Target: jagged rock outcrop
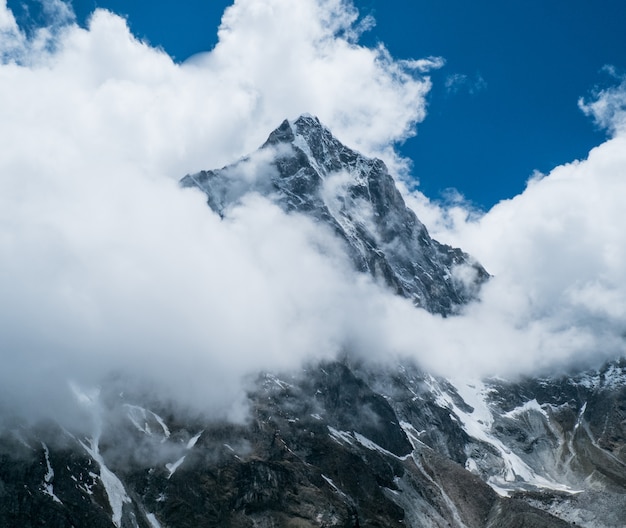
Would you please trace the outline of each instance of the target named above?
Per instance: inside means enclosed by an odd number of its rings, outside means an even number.
[[[570,525],[522,498],[502,498],[481,477],[449,457],[450,441],[458,455],[468,446],[482,442],[467,433],[441,395],[449,394],[463,406],[462,399],[450,383],[427,376],[414,368],[382,371],[344,362],[325,362],[285,376],[262,374],[250,394],[251,421],[242,425],[191,420],[179,424],[176,419],[130,403],[122,395],[110,403],[125,420],[103,430],[100,437],[79,439],[56,427],[15,431],[1,438],[0,479],[4,486],[0,501],[0,525],[11,527],[51,526],[58,527],[225,527],[410,527],[419,528],[520,526],[535,528],[560,528]],[[437,436],[418,428],[429,422],[436,407],[451,420]],[[456,440],[440,441],[447,435]]]
[[[285,121],[270,136],[259,152],[231,166],[186,176],[182,181],[182,186],[195,186],[206,192],[210,208],[222,215],[249,193],[257,192],[272,199],[286,211],[304,214],[331,228],[344,243],[347,251],[357,270],[370,273],[397,293],[411,299],[418,306],[443,315],[449,315],[474,297],[481,283],[488,278],[487,272],[474,260],[459,249],[441,244],[430,237],[426,228],[406,205],[385,165],[381,160],[367,158],[342,144],[315,117],[303,116],[293,122]]]

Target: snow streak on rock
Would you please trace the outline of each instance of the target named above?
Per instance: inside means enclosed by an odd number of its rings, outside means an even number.
[[[125,503],[129,504],[131,501],[121,481],[106,465],[99,451],[99,438],[89,438],[86,443],[80,442],[85,450],[98,464],[100,468],[100,478],[107,494],[112,512],[112,521],[117,528],[121,528],[122,523],[123,507]]]

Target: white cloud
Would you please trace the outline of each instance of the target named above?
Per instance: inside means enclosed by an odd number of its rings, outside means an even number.
[[[6,0],[0,0],[0,60],[4,61],[15,55],[16,51],[24,45],[24,38],[18,29],[13,13],[6,8]]]
[[[499,203],[484,215],[479,215],[460,202],[446,209],[438,207],[419,194],[413,194],[412,203],[435,237],[461,247],[478,258],[495,277],[484,291],[481,303],[470,308],[465,319],[475,322],[489,341],[500,330],[507,339],[506,347],[494,348],[484,343],[484,350],[493,350],[476,361],[493,361],[493,366],[510,364],[516,370],[534,366],[562,365],[565,360],[600,361],[623,354],[626,350],[626,232],[623,228],[623,211],[622,198],[626,192],[626,131],[622,128],[625,112],[623,104],[626,87],[622,85],[599,93],[597,100],[585,104],[586,111],[594,113],[598,121],[614,133],[614,137],[591,151],[586,159],[557,167],[547,175],[534,175],[521,195]]]
[[[247,131],[246,152],[257,146],[267,132],[285,117],[294,117],[306,112],[316,115],[341,139],[366,153],[382,156],[393,165],[395,157],[388,145],[414,134],[414,125],[425,117],[425,96],[430,88],[429,78],[417,78],[412,74],[413,66],[402,61],[395,61],[382,45],[372,50],[355,44],[353,31],[356,13],[349,3],[342,0],[307,0],[296,4],[283,0],[266,0],[262,2],[239,1],[226,10],[219,32],[220,41],[213,51],[192,58],[189,63],[205,68],[229,87],[229,93],[241,93],[248,102],[244,122],[256,121],[256,131]]]
[[[472,78],[465,74],[455,73],[447,76],[444,85],[448,93],[455,94],[462,90],[467,91],[470,95],[474,95],[481,91],[485,90],[487,88],[487,84],[484,78],[478,73]]]
[[[579,98],[579,106],[584,113],[593,118],[598,126],[607,130],[614,135],[626,133],[626,75],[619,75],[614,66],[605,66],[604,69],[611,77],[620,81],[619,85],[608,88],[596,90],[591,100],[587,101],[583,98]]]
[[[412,69],[425,73],[433,70],[442,68],[445,64],[445,59],[442,57],[433,56],[422,59],[412,60],[407,60],[401,61],[404,65]]]
[[[52,24],[28,38],[20,31],[4,1],[0,2],[0,261],[0,387],[2,404],[36,418],[56,410],[57,415],[68,411],[69,379],[79,387],[112,382],[120,374],[157,385],[160,394],[173,396],[188,405],[200,398],[202,408],[223,414],[236,411],[242,376],[257,369],[293,366],[313,354],[334,354],[348,342],[359,341],[358,316],[366,317],[372,285],[350,276],[331,236],[303,219],[289,218],[262,198],[250,199],[222,222],[210,211],[200,193],[178,189],[177,180],[188,172],[222,166],[257,148],[282,120],[305,111],[317,114],[348,143],[395,160],[390,144],[412,133],[416,122],[423,118],[429,81],[415,76],[381,47],[371,50],[354,43],[360,27],[353,7],[338,0],[239,0],[225,12],[216,49],[182,65],[132,36],[124,19],[101,9],[94,13],[87,29],[76,26],[57,0],[47,3]]]

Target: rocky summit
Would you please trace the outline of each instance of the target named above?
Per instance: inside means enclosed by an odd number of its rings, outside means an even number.
[[[285,121],[270,136],[258,153],[231,166],[187,176],[182,180],[182,186],[197,186],[207,194],[209,206],[220,215],[251,193],[259,193],[272,199],[286,211],[304,214],[326,225],[344,242],[346,250],[358,271],[369,273],[399,294],[410,299],[418,306],[443,315],[449,315],[475,296],[480,286],[489,276],[483,267],[463,251],[440,243],[430,237],[426,228],[406,205],[384,163],[378,159],[367,158],[342,144],[314,116],[303,116],[293,122]],[[262,171],[254,164],[258,158],[267,162]],[[262,176],[254,178],[250,177],[251,169]]]
[[[411,363],[381,365],[348,356],[309,364],[289,372],[262,372],[249,384],[247,420],[237,423],[212,420],[184,413],[127,385],[122,392],[114,379],[102,388],[97,405],[90,406],[93,425],[89,433],[71,431],[53,422],[28,424],[5,418],[0,436],[0,526],[10,528],[202,528],[207,527],[286,528],[332,527],[495,528],[614,528],[626,526],[626,362],[609,362],[601,368],[521,379],[443,379]],[[462,251],[435,242],[403,200],[384,164],[343,146],[316,118],[305,116],[293,122],[285,121],[256,153],[227,168],[185,176],[183,186],[201,188],[211,208],[223,217],[249,193],[260,193],[291,214],[308,216],[337,236],[357,273],[367,273],[396,293],[412,300],[417,308],[452,318],[489,277],[482,267]],[[93,396],[76,392],[81,401],[93,401]]]

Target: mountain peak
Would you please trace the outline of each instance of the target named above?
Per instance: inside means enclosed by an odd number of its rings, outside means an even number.
[[[320,121],[317,117],[310,114],[302,114],[295,120],[291,120],[285,119],[278,128],[273,131],[269,136],[266,145],[270,145],[285,142],[293,142],[297,134],[303,137],[310,137],[315,134],[319,135],[325,132],[332,137],[332,134]]]
[[[206,171],[184,177],[181,185],[198,187],[206,193],[210,207],[223,216],[249,192],[264,194],[286,211],[304,214],[330,227],[344,243],[347,253],[358,271],[368,273],[398,294],[410,299],[418,306],[442,315],[449,315],[474,297],[481,283],[487,279],[488,273],[462,250],[441,244],[431,238],[426,228],[406,205],[384,163],[378,159],[366,157],[341,143],[316,117],[304,114],[294,121],[286,120],[270,135],[259,151],[273,150],[270,164],[277,170],[265,171],[264,177],[250,177],[250,168],[255,169],[251,156],[223,169]]]
[[[282,143],[291,143],[295,139],[295,135],[294,130],[292,124],[289,120],[285,119],[278,128],[271,132],[267,140],[261,148]]]
[[[326,126],[322,124],[318,118],[309,114],[303,114],[295,120],[286,120],[276,129],[271,133],[261,149],[289,144],[298,152],[304,155],[322,178],[332,173],[344,169],[347,164],[354,163],[358,157],[366,158],[348,148],[339,141]]]

